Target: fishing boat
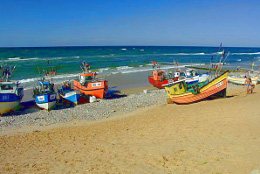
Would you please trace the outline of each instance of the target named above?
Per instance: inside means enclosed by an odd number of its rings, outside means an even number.
[[[166,71],[160,69],[160,67],[158,63],[154,61],[152,62],[153,66],[153,70],[151,75],[149,76],[148,77],[148,82],[155,87],[161,89],[163,89],[166,84],[176,81],[180,78],[179,77],[177,73],[171,74],[173,73],[168,73],[167,75]]]
[[[188,69],[185,71],[176,71],[173,73],[169,72],[168,75],[164,70],[156,69],[154,71],[153,69],[152,75],[148,77],[148,79],[149,83],[156,87],[160,89],[163,89],[165,85],[169,84],[170,83],[175,82],[179,80],[186,80],[184,81],[188,84],[192,84],[197,83],[204,82],[208,80],[209,76],[208,74],[199,74],[193,70],[192,69]]]
[[[226,94],[226,90],[228,82],[227,78],[228,76],[228,72],[226,72],[219,76],[218,76],[206,84],[202,86],[195,84],[189,88],[188,89],[187,85],[184,80],[179,81],[169,84],[165,86],[165,89],[169,98],[168,99],[168,103],[185,104],[187,104],[197,102],[207,98],[214,95],[219,94],[219,95],[224,97]]]
[[[101,98],[101,99],[105,98],[106,94],[108,90],[108,82],[105,80],[96,78],[97,74],[96,72],[91,72],[90,69],[90,65],[84,62],[83,61],[81,68],[83,72],[79,75],[79,79],[73,81],[74,90],[78,90],[82,94],[90,96],[94,96],[97,98]]]
[[[61,98],[72,103],[76,105],[78,104],[80,98],[80,94],[79,91],[73,90],[72,86],[71,88],[71,83],[69,81],[65,81],[61,87],[58,91],[59,94]]]
[[[0,80],[0,115],[6,114],[6,113],[19,109],[20,103],[24,94],[23,87],[21,86],[20,85],[18,81],[10,81],[9,78],[14,70],[15,68],[15,66],[1,66],[0,69],[2,73],[2,77]]]
[[[52,82],[48,81],[43,78],[43,79],[38,81],[38,85],[33,89],[33,97],[34,95],[36,105],[40,108],[48,111],[54,108],[56,104],[56,94],[54,90],[54,84]]]
[[[153,70],[152,75],[150,76],[148,76],[148,80],[150,84],[151,84],[155,87],[161,89],[163,89],[166,84],[176,81],[180,78],[176,77],[170,77],[168,76],[167,78],[166,72],[163,70]]]
[[[239,85],[244,85],[245,83],[246,78],[244,77],[229,76],[228,77],[228,81],[231,83]],[[252,84],[256,85],[258,82],[259,78],[257,77],[252,77],[251,80],[252,80]]]

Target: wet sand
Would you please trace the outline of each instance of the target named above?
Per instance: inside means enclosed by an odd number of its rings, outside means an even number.
[[[189,105],[172,105],[162,104],[155,106],[143,108],[128,114],[119,114],[114,117],[103,120],[91,122],[82,121],[63,124],[57,124],[37,129],[19,129],[0,136],[0,173],[150,173],[211,173],[215,174],[226,173],[255,173],[260,173],[260,113],[259,109],[260,89],[257,85],[256,93],[246,96],[243,87],[231,88],[228,92],[228,97],[224,99],[209,100]]]

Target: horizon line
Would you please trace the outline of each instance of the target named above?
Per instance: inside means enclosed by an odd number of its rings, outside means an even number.
[[[0,48],[49,48],[54,47],[52,48],[67,47],[210,47],[215,48],[220,46],[212,46],[206,45],[208,46],[202,45],[58,45],[56,46],[7,46],[1,47],[0,45]],[[227,48],[260,48],[260,46],[222,46],[220,47]]]

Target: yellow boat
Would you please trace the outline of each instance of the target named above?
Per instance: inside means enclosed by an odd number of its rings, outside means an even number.
[[[193,86],[191,89],[188,89],[187,84],[183,81],[176,82],[165,86],[165,89],[169,98],[168,99],[168,103],[187,104],[200,101],[214,95],[219,94],[224,97],[226,94],[228,72],[225,72],[208,83],[200,87],[198,84]]]

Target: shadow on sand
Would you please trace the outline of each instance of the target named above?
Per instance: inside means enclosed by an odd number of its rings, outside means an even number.
[[[117,99],[118,98],[127,97],[127,95],[122,93],[121,92],[121,91],[116,89],[117,87],[116,86],[114,87],[109,88],[108,93],[107,91],[106,99]]]
[[[22,102],[20,104],[20,108],[18,110],[1,115],[5,117],[10,117],[21,116],[27,114],[33,113],[38,111],[39,109],[35,106],[35,102],[32,100],[28,101]]]
[[[40,108],[37,107],[34,100],[28,100],[30,101],[25,101],[20,104],[20,106],[19,110],[14,111],[3,115],[1,116],[8,117],[13,117],[20,116],[36,112],[39,112]],[[127,96],[126,94],[122,94],[121,91],[116,89],[118,87],[110,87],[108,91],[106,97],[106,99],[110,99],[108,100],[115,99],[124,97],[128,97]],[[71,108],[75,107],[76,105],[67,101],[60,99],[58,99],[57,102],[56,106],[51,110],[59,110]],[[81,96],[79,103],[79,105],[89,103],[89,96]]]

